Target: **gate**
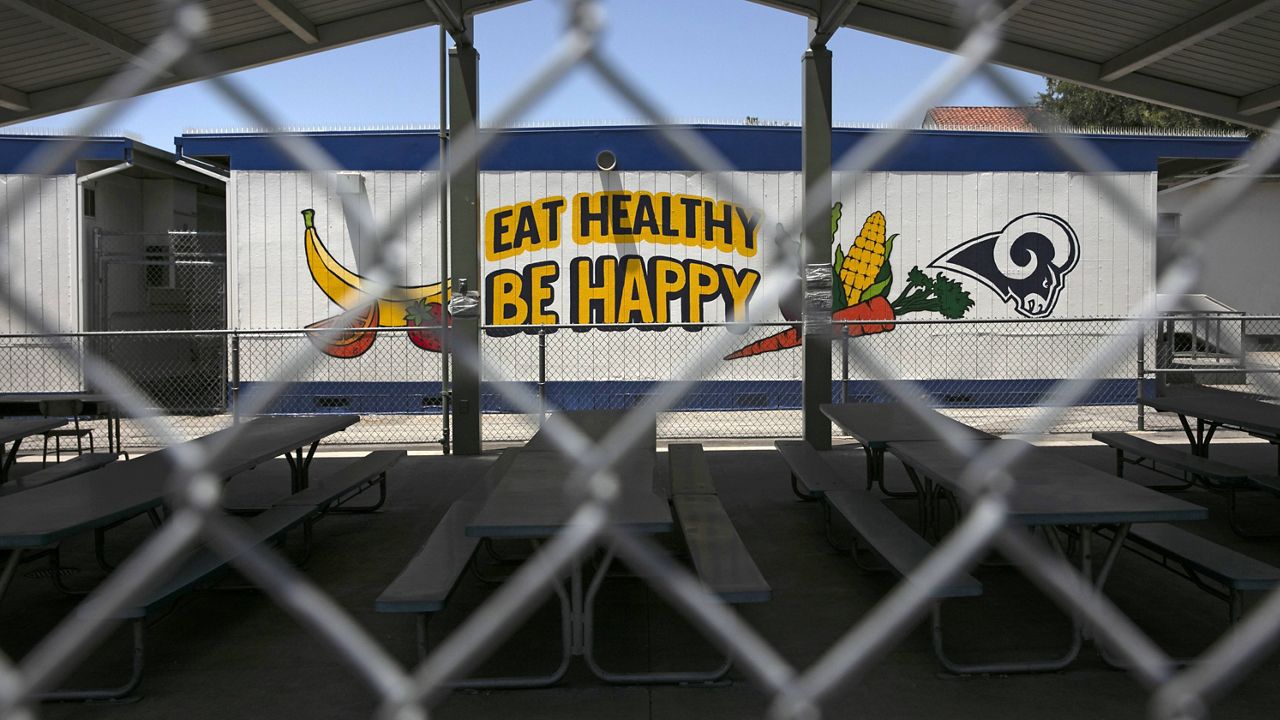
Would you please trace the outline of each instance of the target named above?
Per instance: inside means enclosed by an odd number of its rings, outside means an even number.
[[[97,331],[223,330],[226,326],[226,243],[224,234],[177,231],[162,233],[119,233],[100,231],[95,233],[95,304],[90,313]],[[101,353],[148,395],[159,411],[182,414],[205,414],[225,412],[227,355],[226,336],[165,335],[161,333],[141,336],[98,337]]]

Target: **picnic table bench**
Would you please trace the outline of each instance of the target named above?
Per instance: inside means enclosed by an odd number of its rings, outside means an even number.
[[[817,450],[805,440],[777,440],[775,445],[791,470],[793,489],[804,499],[821,500],[824,504],[824,525],[829,542],[836,547],[840,547],[831,538],[831,521],[833,512],[843,518],[852,530],[855,538],[849,549],[854,562],[865,571],[889,570],[901,577],[906,577],[927,558],[934,548],[924,537],[895,514],[879,499],[866,490],[855,488],[849,479],[836,472]],[[967,574],[955,578],[935,591],[933,634],[935,652],[944,665],[950,663],[944,652],[940,606],[945,600],[980,596],[983,590],[980,582]],[[859,559],[859,542],[885,562],[885,567],[873,567]]]
[[[55,571],[59,561],[58,546],[64,539],[93,530],[99,561],[106,567],[102,545],[107,529],[141,514],[149,514],[157,522],[156,511],[163,506],[172,488],[170,482],[175,469],[173,449],[168,449],[123,462],[114,462],[92,471],[0,498],[0,549],[12,550],[0,575],[0,598],[4,593],[26,551],[45,548]],[[319,440],[356,422],[357,416],[327,416],[319,417],[264,417],[190,441],[210,455],[204,469],[223,480],[280,454],[296,451],[301,455],[309,444],[313,449]],[[304,486],[310,454],[304,463],[293,465],[300,472]],[[59,572],[49,573],[56,587],[63,591]]]
[[[310,490],[284,498],[273,507],[257,515],[239,520],[248,541],[245,552],[262,545],[282,540],[287,533],[301,526],[304,534],[303,558],[309,556],[312,538],[311,527],[320,518],[334,510],[335,505],[360,494],[376,483],[385,484],[386,471],[407,453],[403,451],[382,451],[369,454],[320,479]],[[43,695],[43,699],[70,700],[93,700],[116,699],[130,695],[141,682],[145,661],[145,621],[150,617],[171,607],[182,597],[191,592],[211,586],[228,571],[238,555],[232,556],[202,545],[189,553],[176,570],[135,604],[122,609],[118,616],[130,623],[133,644],[131,670],[128,679],[120,686],[87,690],[59,690]]]
[[[429,534],[421,549],[413,556],[399,574],[375,600],[375,611],[382,613],[412,613],[418,616],[418,646],[420,657],[427,655],[427,623],[431,614],[442,610],[464,572],[470,564],[482,538],[466,534],[466,528],[498,481],[513,464],[519,451],[514,447],[503,451],[481,480],[451,505]]]
[[[1164,523],[1152,523],[1131,527],[1126,539],[1132,549],[1146,551],[1139,553],[1192,582],[1203,590],[1228,602],[1228,618],[1231,623],[1238,621],[1243,612],[1244,593],[1250,591],[1265,591],[1280,586],[1280,569],[1176,526]],[[1213,587],[1207,581],[1215,583],[1220,587]],[[1147,553],[1156,555],[1152,559]]]
[[[428,646],[427,623],[430,616],[443,609],[467,566],[474,567],[476,551],[483,539],[525,539],[537,542],[554,536],[565,528],[582,501],[565,492],[565,485],[578,464],[555,450],[548,436],[541,433],[522,448],[506,450],[481,481],[447,510],[420,550],[374,603],[378,612],[416,614],[419,653],[425,655]],[[654,441],[650,439],[635,446],[614,465],[620,492],[612,507],[614,523],[638,533],[652,534],[669,532],[683,525],[692,565],[706,587],[727,602],[760,602],[772,595],[720,503],[699,446],[678,448],[668,457],[673,464],[671,495],[664,498],[653,492]],[[607,548],[584,592],[582,563],[574,565],[569,582],[554,583],[561,611],[561,663],[547,675],[498,678],[470,678],[454,684],[463,687],[538,687],[553,684],[564,676],[574,655],[582,656],[592,672],[605,681],[626,683],[704,681],[722,677],[729,663],[709,671],[626,673],[609,672],[595,661],[592,644],[595,599],[615,555]],[[622,417],[616,410],[566,414],[592,438],[599,439]]]
[[[45,467],[17,476],[9,482],[0,486],[0,497],[36,488],[94,470],[117,460],[119,456],[114,453],[86,453],[69,460]]]
[[[1080,537],[1080,573],[1100,592],[1114,568],[1114,561],[1132,525],[1206,519],[1207,509],[1152,490],[1018,440],[990,440],[1007,448],[988,447],[1017,458],[1004,469],[1015,481],[1007,496],[1009,524],[1045,529],[1045,538],[1061,553],[1055,528],[1066,528]],[[898,457],[926,496],[946,492],[964,501],[971,499],[971,490],[964,483],[975,457],[944,442],[891,442],[888,449]],[[1085,635],[1077,616],[1072,615],[1071,641],[1064,654],[1056,658],[959,664],[946,657],[941,644],[941,612],[934,606],[935,650],[946,668],[958,673],[1042,672],[1064,668],[1077,657]],[[1091,540],[1099,528],[1115,527],[1111,543],[1095,574]]]
[[[1131,464],[1146,468],[1158,473],[1179,479],[1173,472],[1162,470],[1163,465],[1181,473],[1182,484],[1174,486],[1147,486],[1159,489],[1186,489],[1195,485],[1197,480],[1209,490],[1225,493],[1228,498],[1228,519],[1232,530],[1241,537],[1252,538],[1273,537],[1280,533],[1274,530],[1264,531],[1247,527],[1241,519],[1237,493],[1241,491],[1264,491],[1280,496],[1280,477],[1254,473],[1231,464],[1122,432],[1094,432],[1092,438],[1116,450],[1116,475],[1124,478],[1124,465]]]

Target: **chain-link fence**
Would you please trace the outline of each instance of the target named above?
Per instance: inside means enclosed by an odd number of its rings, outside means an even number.
[[[902,320],[889,332],[848,335],[869,323],[837,323],[832,369],[833,402],[883,402],[892,398],[873,373],[871,362],[893,368],[898,378],[912,381],[920,400],[970,425],[994,434],[1015,433],[1079,363],[1125,332],[1122,318],[997,321]],[[237,403],[272,385],[277,361],[311,347],[317,330],[201,332],[186,331],[0,336],[0,357],[11,370],[0,393],[86,393],[85,348],[112,362],[133,385],[146,393],[148,411],[175,436],[191,440],[235,423]],[[629,409],[642,403],[668,378],[673,361],[702,354],[708,346],[752,347],[794,325],[707,325],[631,327],[544,326],[535,331],[511,333],[509,328],[486,328],[480,349],[495,377],[483,379],[482,404],[484,439],[499,442],[527,441],[553,410]],[[1056,433],[1178,428],[1176,419],[1143,411],[1138,397],[1189,384],[1266,395],[1258,376],[1280,371],[1280,320],[1240,315],[1169,316],[1140,341],[1135,341],[1095,378],[1093,386],[1046,431]],[[275,391],[263,415],[358,414],[362,422],[325,440],[327,444],[433,444],[443,442],[443,395],[437,356],[418,347],[411,338],[417,330],[378,328],[376,342],[360,357],[323,357]],[[802,360],[797,348],[782,348],[712,364],[687,394],[658,420],[659,438],[784,438],[801,436]],[[154,449],[161,440],[144,423],[124,419],[121,438],[129,449]],[[497,383],[515,384],[538,397],[540,412],[532,415],[509,403]]]
[[[180,441],[243,415],[338,408],[416,421],[402,440],[431,442],[434,364],[391,332],[370,357],[331,363],[299,332],[64,336],[28,304],[19,282],[0,287],[9,309],[34,335],[5,340],[10,382],[21,391],[98,389],[136,426],[132,437],[174,448],[178,486],[166,499],[169,512],[154,534],[20,661],[0,657],[0,715],[26,718],[40,693],[58,685],[140,598],[170,578],[198,545],[224,556],[342,657],[373,688],[385,718],[424,718],[449,686],[505,640],[536,599],[550,595],[590,549],[606,544],[720,647],[766,695],[777,718],[812,718],[836,687],[857,681],[933,607],[936,591],[997,549],[1118,656],[1150,698],[1153,715],[1170,720],[1197,717],[1236,685],[1280,637],[1280,593],[1272,593],[1188,668],[1170,658],[1067,561],[1009,522],[1016,451],[974,448],[965,433],[941,433],[972,460],[964,479],[973,503],[917,569],[807,667],[797,666],[652,543],[614,523],[619,494],[611,466],[645,438],[644,413],[665,413],[668,436],[704,436],[702,427],[735,423],[743,434],[793,434],[795,418],[757,416],[758,404],[795,402],[798,362],[782,351],[736,360],[722,360],[777,328],[708,328],[695,333],[575,332],[484,339],[480,357],[457,348],[454,362],[485,377],[488,409],[519,411],[524,424],[489,422],[508,438],[524,437],[546,398],[567,406],[635,407],[636,415],[596,443],[567,424],[551,427],[548,436],[577,466],[563,487],[582,499],[575,516],[416,668],[406,670],[328,594],[219,510],[220,484],[205,471],[229,446],[180,445]],[[1145,297],[1125,320],[956,325],[908,324],[839,344],[834,398],[894,397],[921,412],[935,403],[978,425],[1036,435],[1065,426],[1091,430],[1137,420],[1132,397],[1148,380],[1217,374],[1274,397],[1267,319],[1222,319],[1212,332],[1169,323],[1159,339],[1143,333],[1156,324],[1154,297]],[[574,70],[586,70],[650,122],[690,168],[717,174],[731,164],[694,132],[666,123],[663,111],[601,46],[604,18],[596,1],[565,2],[567,29],[556,48],[512,101],[490,116],[493,126],[509,126]],[[1021,105],[1006,78],[986,65],[1004,48],[1004,32],[1027,2],[965,2],[952,9],[966,31],[953,60],[902,104],[891,125],[904,128],[970,78],[981,77]],[[222,69],[198,45],[208,29],[201,4],[175,2],[172,22],[90,101],[135,97],[162,76],[216,76]],[[368,277],[400,278],[402,215],[433,199],[442,178],[457,182],[495,138],[463,126],[452,131],[442,174],[362,236],[375,240]],[[1175,254],[1159,281],[1159,293],[1186,293],[1206,259],[1198,251],[1201,234],[1237,203],[1256,178],[1229,177],[1184,210]],[[1049,134],[1057,149],[1152,244],[1155,218],[1120,187],[1095,149],[1070,134]],[[910,139],[903,130],[889,129],[856,146],[834,164],[844,184],[852,184]],[[819,342],[831,318],[831,265],[824,257],[809,258],[804,336]],[[805,210],[784,222],[787,236],[816,235],[829,221],[832,175],[807,186]],[[306,136],[280,133],[272,139],[285,156],[320,177],[337,164]],[[277,130],[273,111],[226,77],[213,77],[212,86],[253,123]],[[143,247],[142,285],[161,293],[179,282],[162,248]],[[53,144],[28,163],[31,174],[46,174],[65,163],[81,140]],[[1239,167],[1270,168],[1280,157],[1280,143],[1263,140],[1241,159]],[[320,339],[331,345],[369,308],[354,303]],[[97,131],[115,118],[121,105],[106,104],[90,112],[82,131]],[[771,305],[784,290],[781,282],[764,281],[755,301]],[[8,194],[0,210],[26,209],[32,193]],[[719,193],[730,200],[749,196],[725,175]],[[278,3],[269,3],[301,33],[308,30]],[[447,2],[430,2],[442,18],[457,14]]]

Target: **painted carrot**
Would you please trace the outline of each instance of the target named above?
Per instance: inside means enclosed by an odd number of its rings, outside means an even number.
[[[883,296],[877,296],[869,300],[840,310],[833,313],[833,320],[854,323],[861,321],[892,321],[895,316],[892,306]],[[800,346],[801,338],[799,328],[794,327],[754,342],[726,356],[725,360],[738,359]],[[853,324],[840,326],[851,337],[855,337],[891,331],[896,327],[892,322],[872,322],[865,324]]]
[[[853,305],[833,313],[833,321],[855,323],[861,321],[869,321],[882,320],[892,321],[895,317],[894,309],[883,296],[876,296],[867,301]],[[894,330],[895,325],[890,322],[882,323],[852,324],[840,326],[851,337],[881,333]]]
[[[754,342],[728,355],[723,359],[728,360],[743,358],[780,350],[799,346],[801,342],[799,328],[793,327],[781,332]]]

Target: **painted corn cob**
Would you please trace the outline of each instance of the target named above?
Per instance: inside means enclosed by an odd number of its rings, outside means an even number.
[[[856,304],[866,289],[875,283],[887,256],[885,240],[886,224],[884,215],[879,211],[875,211],[867,217],[860,232],[850,247],[839,270],[839,277],[849,304]]]

